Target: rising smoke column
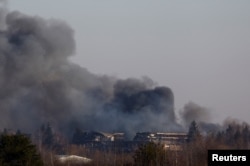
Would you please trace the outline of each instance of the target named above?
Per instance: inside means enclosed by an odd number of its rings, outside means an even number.
[[[183,119],[184,126],[188,126],[192,121],[201,122],[206,122],[210,121],[210,114],[208,109],[197,104],[193,102],[190,102],[186,104],[185,103],[184,107],[180,113],[181,117],[182,121]]]
[[[222,126],[218,124],[214,123],[211,122],[211,115],[209,109],[205,107],[203,107],[193,102],[188,102],[190,103],[185,104],[183,109],[181,110],[180,114],[182,121],[184,127],[188,128],[192,122],[192,121],[196,121],[197,125],[198,124],[200,131],[202,131],[204,133],[216,132],[222,129]]]
[[[114,88],[114,96],[110,102],[105,105],[105,113],[108,114],[117,115],[111,119],[113,119],[111,123],[114,123],[118,125],[120,129],[121,129],[132,136],[135,132],[144,131],[150,131],[154,132],[159,131],[180,131],[181,127],[176,123],[176,118],[174,112],[174,97],[171,89],[166,87],[161,87],[149,88],[145,87],[145,82],[141,82],[138,80],[128,79],[126,80],[119,80],[115,83]]]
[[[57,20],[45,20],[39,17],[28,16],[16,11],[11,13],[2,7],[0,14],[2,19],[0,22],[0,88],[0,128],[5,128],[20,129],[26,132],[32,132],[44,123],[50,122],[56,129],[67,134],[76,128],[80,128],[86,130],[101,130],[109,132],[116,131],[130,133],[131,135],[138,131],[153,130],[168,131],[181,129],[175,120],[174,105],[174,100],[172,90],[166,87],[155,87],[149,79],[133,79],[121,80],[107,76],[99,76],[91,73],[87,70],[69,61],[68,58],[74,54],[75,49],[74,32],[65,22]]]

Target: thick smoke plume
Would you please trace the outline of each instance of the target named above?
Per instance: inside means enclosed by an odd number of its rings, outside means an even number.
[[[190,102],[186,104],[183,109],[180,113],[182,119],[184,124],[184,126],[188,126],[192,121],[201,122],[209,122],[210,120],[210,114],[208,109],[192,102]]]
[[[186,104],[180,113],[181,119],[184,127],[185,125],[186,129],[187,130],[192,121],[196,121],[199,127],[200,131],[204,133],[205,134],[212,132],[216,132],[221,130],[222,128],[223,127],[219,124],[211,123],[211,116],[208,108],[204,107],[192,102],[190,102]]]
[[[66,134],[71,133],[76,127],[85,130],[99,130],[108,132],[123,131],[131,135],[138,131],[177,131],[182,128],[176,123],[174,111],[174,97],[171,89],[164,87],[155,87],[150,79],[132,79],[120,80],[112,77],[95,75],[83,68],[69,61],[68,58],[74,54],[75,49],[74,32],[66,23],[56,20],[45,20],[39,17],[35,17],[27,16],[19,12],[6,12],[6,9],[1,9],[1,13],[0,49],[0,115],[1,119],[0,124],[0,128],[5,128],[20,129],[26,132],[32,132],[39,128],[42,124],[49,122],[58,130]]]

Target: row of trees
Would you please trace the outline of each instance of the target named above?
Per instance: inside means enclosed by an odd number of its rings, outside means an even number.
[[[120,153],[99,151],[97,150],[93,152],[83,146],[63,144],[66,153],[75,155],[84,156],[91,158],[93,162],[87,165],[113,165],[122,166],[127,165],[159,166],[163,165],[178,166],[202,166],[207,164],[207,149],[249,149],[250,137],[250,132],[248,124],[229,124],[225,129],[218,132],[212,132],[205,135],[201,133],[196,122],[195,121],[190,124],[186,143],[178,145],[178,148],[174,149],[169,148],[161,144],[150,142],[140,146],[132,153]],[[32,165],[50,165],[48,166],[62,165],[57,162],[55,155],[57,154],[55,151],[56,140],[50,125],[41,126],[40,132],[41,140],[37,142],[37,146],[33,145],[28,135],[24,135],[19,131],[15,134],[9,134],[5,131],[0,137],[0,165],[23,165],[27,166]]]
[[[250,134],[249,125],[244,123],[242,124],[238,124],[232,123],[227,126],[224,130],[218,132],[214,132],[206,133],[206,135],[202,134],[201,133],[197,124],[194,120],[190,125],[189,130],[187,136],[187,142],[181,145],[180,149],[176,149],[172,150],[167,148],[164,148],[162,144],[149,143],[138,148],[133,156],[134,158],[134,165],[155,166],[161,166],[165,165],[174,166],[207,166],[207,153],[209,149],[249,149],[250,141]]]

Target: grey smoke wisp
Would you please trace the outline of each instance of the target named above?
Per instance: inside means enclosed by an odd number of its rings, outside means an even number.
[[[66,134],[72,131],[76,128],[80,128],[86,130],[100,130],[108,132],[123,131],[131,135],[138,131],[146,131],[150,130],[155,131],[180,131],[181,127],[177,124],[174,111],[174,97],[170,88],[164,87],[156,87],[150,79],[131,79],[122,80],[107,76],[101,76],[93,74],[84,68],[69,61],[68,58],[74,54],[75,49],[74,32],[65,22],[57,20],[45,20],[39,17],[34,17],[25,15],[19,12],[8,12],[4,9],[1,10],[0,33],[0,114],[1,119],[0,124],[0,128],[5,128],[20,129],[26,132],[32,132],[39,128],[41,124],[49,122],[58,130]]]
[[[220,124],[212,123],[211,120],[211,116],[209,108],[203,107],[193,102],[188,102],[190,103],[185,104],[183,109],[181,110],[180,114],[183,126],[187,129],[185,130],[187,130],[192,121],[196,121],[197,125],[198,124],[200,131],[204,133],[205,134],[212,132],[217,132],[224,128]]]
[[[180,113],[181,119],[183,120],[184,126],[188,126],[192,121],[201,122],[209,122],[210,120],[210,113],[208,109],[197,104],[192,102],[188,102],[190,103],[185,104],[183,109]]]

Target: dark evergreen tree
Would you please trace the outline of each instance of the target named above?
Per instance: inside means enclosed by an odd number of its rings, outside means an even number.
[[[240,147],[242,143],[241,139],[242,141],[242,136],[239,128],[237,128],[234,134],[233,141],[234,146],[236,146],[236,148],[240,148]]]
[[[250,133],[248,125],[246,125],[243,129],[242,131],[243,143],[246,149],[247,147],[248,149],[248,143],[250,140]]]
[[[52,148],[54,146],[55,142],[55,141],[51,125],[48,123],[46,126],[42,125],[40,131],[41,135],[40,133],[40,138],[42,142],[42,145],[46,147],[47,148]]]
[[[189,128],[188,134],[187,138],[188,136],[187,140],[188,142],[192,142],[197,140],[201,138],[201,135],[197,125],[195,121],[192,121]]]
[[[225,136],[224,131],[220,131],[216,133],[215,141],[218,143],[224,143],[224,134]]]
[[[33,145],[32,144],[29,138],[23,135],[10,135],[3,134],[0,138],[0,165],[7,166],[34,166],[34,165],[38,166],[42,166],[43,164],[40,156],[37,151],[35,146]]]
[[[84,135],[83,131],[77,128],[76,128],[73,135],[72,139],[72,143],[75,144],[80,144],[84,143]]]
[[[16,131],[16,135],[21,135],[21,131],[19,129]]]
[[[135,152],[134,157],[134,161],[135,165],[142,166],[165,166],[169,164],[169,160],[168,158],[166,149],[164,149],[163,145],[154,143],[152,142],[150,142],[144,145],[141,145]]]
[[[227,145],[232,146],[233,146],[235,142],[234,137],[235,139],[234,135],[235,137],[235,130],[233,126],[229,124],[225,132],[225,141]]]

